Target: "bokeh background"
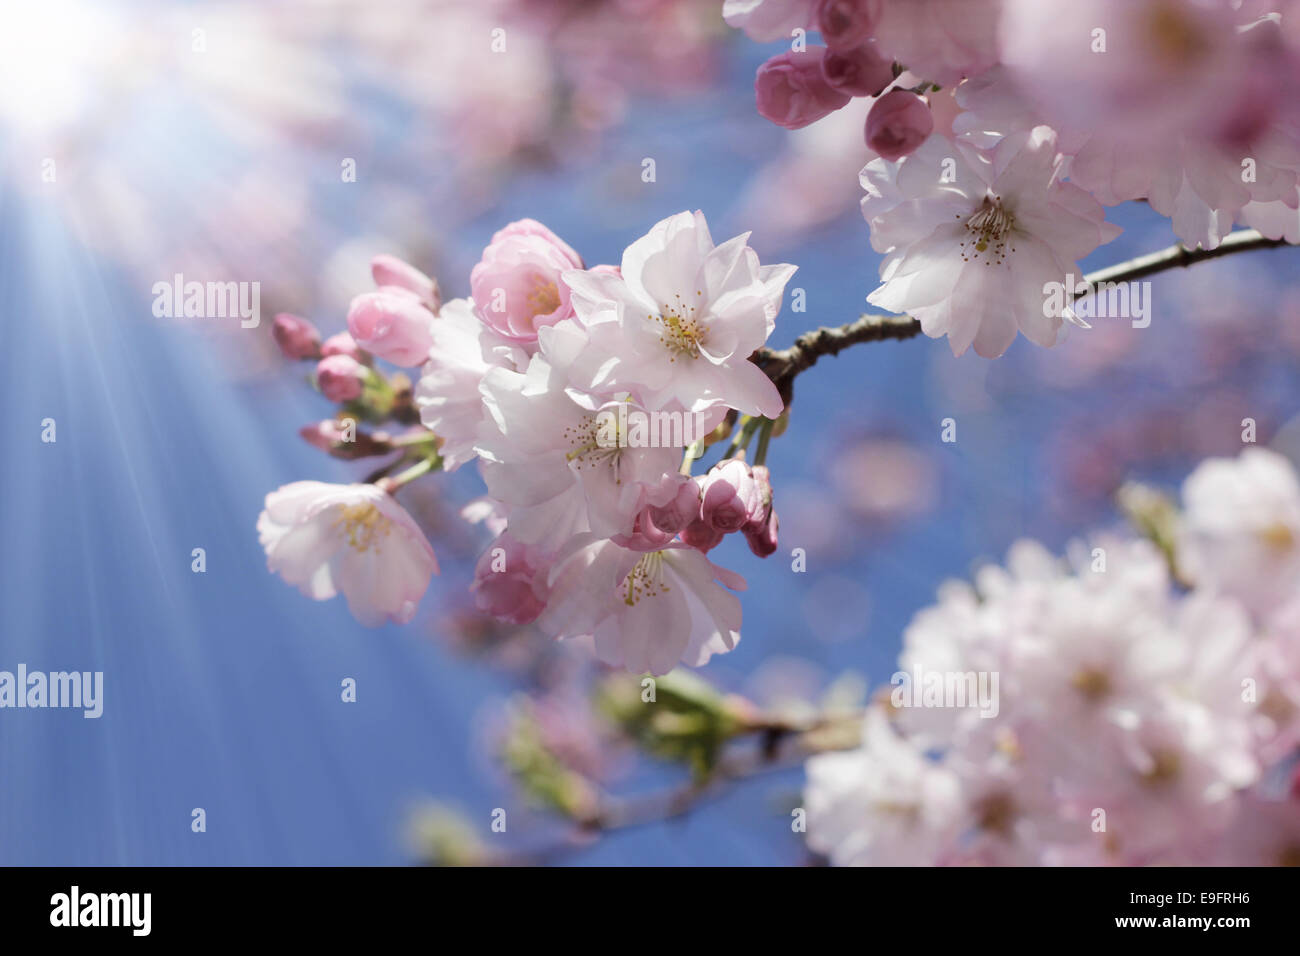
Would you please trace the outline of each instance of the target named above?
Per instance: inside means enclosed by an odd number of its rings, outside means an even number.
[[[267,491],[295,479],[356,480],[367,467],[328,459],[298,439],[297,429],[334,411],[270,345],[270,315],[284,309],[311,316],[327,333],[341,329],[348,298],[370,286],[365,265],[378,252],[398,253],[438,277],[447,296],[468,294],[468,272],[495,229],[522,216],[543,220],[593,263],[608,262],[664,215],[702,208],[718,240],[748,230],[763,261],[796,262],[808,310],[780,314],[772,344],[857,317],[879,267],[857,208],[861,118],[850,109],[795,135],[768,125],[752,109],[752,73],[771,50],[724,30],[715,0],[207,3],[48,0],[7,6],[0,59],[0,669],[104,671],[104,717],[54,710],[0,710],[0,862],[8,864],[397,864],[419,859],[411,822],[432,799],[457,808],[490,846],[525,847],[550,833],[547,815],[529,809],[494,761],[489,740],[508,700],[546,673],[582,668],[535,633],[504,634],[476,623],[465,588],[481,538],[455,511],[482,489],[472,468],[422,483],[407,501],[430,529],[444,564],[413,625],[365,630],[339,601],[312,603],[268,573],[253,525]],[[705,668],[709,681],[764,702],[815,697],[847,674],[869,687],[888,682],[905,626],[945,578],[965,575],[1024,535],[1060,548],[1072,537],[1118,521],[1112,493],[1128,477],[1173,487],[1201,457],[1239,451],[1242,418],[1255,418],[1261,440],[1293,455],[1300,449],[1295,368],[1300,359],[1300,256],[1285,248],[1211,263],[1154,279],[1151,327],[1104,319],[1047,351],[1019,339],[1004,359],[954,358],[943,340],[858,347],[799,378],[791,426],[771,449],[782,549],[763,562],[729,540],[716,559],[749,579],[742,644]],[[792,769],[739,785],[683,819],[615,834],[561,859],[574,864],[779,864],[807,859],[788,822],[801,780]],[[243,330],[236,319],[155,319],[150,287],[179,271],[188,279],[261,282],[262,326]],[[1126,232],[1082,265],[1094,269],[1173,242],[1167,222],[1139,204],[1109,211]],[[680,779],[679,770],[641,763],[615,771],[612,789],[635,793]],[[507,808],[509,832],[491,834],[490,813]],[[356,678],[357,703],[339,701],[344,677]],[[194,807],[206,809],[207,833],[190,832]],[[957,443],[940,442],[943,419],[957,421]],[[807,572],[791,571],[790,549],[806,550]],[[44,418],[57,421],[57,442],[40,441]],[[196,547],[206,549],[207,572],[190,571]],[[505,29],[505,52],[491,52],[494,29]],[[642,181],[643,159],[655,160],[655,181]]]

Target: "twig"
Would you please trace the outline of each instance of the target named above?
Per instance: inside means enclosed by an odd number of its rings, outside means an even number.
[[[865,314],[855,321],[836,328],[823,327],[799,336],[791,347],[779,350],[761,348],[751,357],[777,386],[787,406],[791,402],[794,378],[815,364],[820,357],[837,354],[850,346],[866,342],[910,339],[922,333],[919,321],[910,317]],[[1214,259],[1236,253],[1285,245],[1285,241],[1265,238],[1254,229],[1231,232],[1214,250],[1190,249],[1180,243],[1162,250],[1084,275],[1082,282],[1090,287],[1107,282],[1133,281],[1174,268],[1184,268],[1198,262]]]
[[[822,716],[803,723],[791,723],[781,719],[758,719],[748,724],[735,738],[757,736],[755,748],[722,756],[706,779],[689,781],[669,788],[631,796],[618,796],[602,792],[591,814],[573,820],[574,827],[557,841],[531,850],[493,854],[479,861],[480,865],[499,866],[536,865],[552,862],[573,851],[584,849],[604,835],[684,817],[707,801],[721,796],[731,786],[773,772],[797,768],[811,754],[847,749],[857,745],[857,737],[840,733],[847,726],[856,730],[864,715],[862,709]]]

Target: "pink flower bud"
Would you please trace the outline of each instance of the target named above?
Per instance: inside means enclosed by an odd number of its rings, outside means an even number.
[[[332,402],[347,402],[361,396],[368,372],[366,368],[349,355],[332,355],[321,359],[317,366],[316,373],[318,387],[324,396]]]
[[[762,505],[761,491],[747,462],[737,458],[724,461],[715,466],[704,478],[702,485],[701,514],[702,520],[715,530],[724,534],[740,530]]]
[[[441,296],[437,281],[406,262],[394,256],[384,254],[375,257],[371,264],[372,276],[377,286],[401,288],[415,295],[418,300],[436,313],[440,310]]]
[[[393,446],[384,433],[371,434],[357,430],[355,420],[349,428],[336,419],[328,419],[315,424],[306,425],[299,432],[300,436],[311,445],[337,458],[351,460],[383,454],[393,450]]]
[[[332,355],[346,355],[358,361],[362,359],[361,351],[352,336],[347,332],[341,332],[328,337],[321,346],[320,354],[323,358]]]
[[[430,309],[414,294],[392,286],[378,291],[360,295],[353,299],[347,318],[349,330],[360,347],[393,364],[408,367],[420,365],[427,359],[432,342],[431,323],[436,319]]]
[[[320,333],[310,321],[289,313],[280,313],[275,316],[272,327],[272,336],[284,356],[290,359],[299,360],[319,357],[320,351]]]
[[[700,487],[695,480],[687,479],[678,484],[674,496],[663,505],[649,507],[649,515],[654,525],[667,532],[678,533],[700,518]]]
[[[865,135],[867,146],[888,161],[896,161],[914,152],[930,135],[934,127],[933,117],[927,104],[919,95],[906,90],[893,90],[880,98],[872,107],[866,122]]]
[[[787,129],[798,129],[809,125],[846,105],[852,98],[828,85],[822,69],[822,60],[826,47],[814,47],[805,51],[784,53],[774,57],[759,67],[755,83],[758,112],[768,120]]]
[[[768,507],[766,520],[761,523],[747,524],[742,530],[752,552],[757,556],[763,558],[769,556],[776,551],[778,544],[778,517],[774,508]]]
[[[511,223],[496,233],[470,274],[471,293],[483,322],[502,334],[517,341],[534,342],[537,338],[537,330],[573,315],[569,290],[560,277],[564,271],[583,268],[582,260],[572,248],[541,223],[527,219]]]
[[[698,519],[680,533],[681,539],[685,544],[702,552],[706,553],[721,542],[725,536],[724,532],[717,531],[701,519]]]
[[[637,552],[649,552],[661,550],[672,541],[676,533],[658,527],[651,516],[650,509],[646,508],[637,514],[632,531],[628,534],[615,535],[611,540],[620,546]]]
[[[882,0],[818,0],[816,12],[816,19],[819,31],[830,48],[845,51],[854,48],[872,36],[880,18]]]
[[[536,566],[527,548],[507,533],[499,535],[477,562],[474,580],[471,585],[477,607],[495,618],[517,625],[524,625],[536,619],[546,607],[545,568]]]
[[[752,469],[752,476],[758,490],[757,500],[758,506],[750,513],[747,525],[753,525],[765,523],[770,512],[774,495],[769,469],[764,465],[755,465]]]
[[[868,41],[850,50],[827,52],[822,62],[823,74],[829,86],[841,93],[852,96],[875,96],[894,80],[892,59],[882,55],[874,41]]]

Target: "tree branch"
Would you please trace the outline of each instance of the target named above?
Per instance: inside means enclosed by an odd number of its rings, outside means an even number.
[[[859,730],[865,711],[857,709],[822,715],[805,722],[789,722],[779,718],[755,720],[739,731],[733,741],[756,737],[753,748],[724,754],[706,778],[687,781],[669,788],[631,796],[614,796],[592,785],[599,797],[589,814],[573,819],[573,827],[555,841],[528,849],[491,854],[475,862],[479,865],[497,866],[538,865],[554,862],[570,853],[584,848],[611,833],[683,818],[703,804],[717,798],[733,786],[773,772],[799,767],[812,754],[852,749],[860,743]]]
[[[866,342],[909,339],[921,334],[920,322],[910,317],[865,314],[855,321],[836,328],[823,327],[799,336],[791,347],[780,350],[765,348],[757,350],[751,358],[777,386],[787,407],[791,401],[794,378],[815,364],[823,356],[833,356],[853,345]],[[1087,274],[1081,280],[1092,292],[1100,283],[1133,281],[1174,268],[1184,268],[1198,262],[1214,259],[1236,253],[1285,245],[1285,241],[1266,238],[1252,228],[1231,233],[1214,250],[1190,249],[1180,243],[1159,251]]]

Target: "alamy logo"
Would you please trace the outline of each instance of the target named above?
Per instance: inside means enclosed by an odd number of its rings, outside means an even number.
[[[260,322],[260,282],[185,281],[184,276],[177,272],[171,282],[161,281],[154,283],[151,290],[154,296],[152,311],[156,318],[240,318],[242,328],[256,328]]]
[[[936,708],[978,708],[981,718],[994,718],[999,712],[999,672],[982,672],[926,671],[918,667],[912,672],[898,671],[890,678],[894,687],[889,698],[895,708],[913,707]]]
[[[82,708],[84,718],[99,718],[103,711],[103,672],[28,672],[26,664],[19,664],[16,672],[0,671],[0,708]]]
[[[1044,284],[1044,316],[1051,318],[1067,318],[1089,328],[1086,320],[1096,318],[1131,318],[1133,328],[1147,328],[1151,321],[1151,283],[1146,281],[1124,282],[1120,283],[1104,281],[1090,284],[1068,273],[1064,282],[1051,281]]]
[[[703,440],[707,433],[706,416],[704,412],[660,411],[650,412],[620,404],[616,409],[604,408],[596,414],[596,444],[602,449],[625,448],[683,448]]]
[[[134,936],[149,936],[151,929],[151,893],[81,893],[78,886],[73,885],[68,893],[56,893],[51,898],[50,924],[55,927],[130,927]]]

